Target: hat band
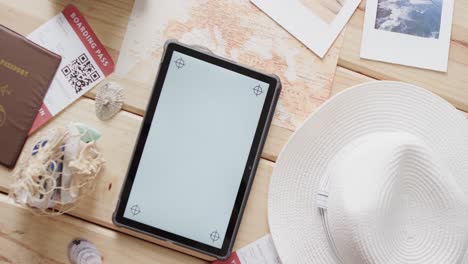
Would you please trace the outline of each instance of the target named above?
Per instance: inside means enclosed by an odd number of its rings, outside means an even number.
[[[321,177],[318,190],[317,189],[317,193],[315,197],[315,201],[318,208],[327,210],[328,208],[328,199],[329,195],[330,183],[328,174],[325,174],[325,175]]]
[[[327,210],[322,208],[319,208],[320,215],[322,220],[322,224],[325,231],[326,231],[326,235],[328,242],[329,245],[335,259],[336,263],[341,264],[343,264],[344,263],[337,249],[333,238],[331,235],[330,229],[328,223]]]
[[[330,248],[333,253],[336,263],[342,264],[344,263],[337,249],[329,227],[328,220],[328,215],[327,211],[328,209],[328,205],[329,187],[330,189],[329,182],[330,184],[328,173],[327,175],[322,176],[317,193],[315,197],[315,201],[319,211],[322,222],[323,227],[325,231],[328,242]]]

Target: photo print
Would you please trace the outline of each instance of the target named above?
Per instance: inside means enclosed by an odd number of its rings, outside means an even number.
[[[303,5],[312,12],[319,17],[325,22],[328,24],[332,23],[332,22],[338,14],[342,8],[346,0],[300,0]]]
[[[447,71],[453,10],[454,0],[368,0],[366,6],[366,11],[362,38],[361,53],[361,58],[374,60],[445,72]]]
[[[443,4],[442,0],[378,0],[377,10],[375,24],[375,29],[385,30],[393,32],[428,38],[439,38]]]
[[[249,0],[253,3],[311,50],[321,58],[323,58],[358,6],[361,0],[262,0]]]

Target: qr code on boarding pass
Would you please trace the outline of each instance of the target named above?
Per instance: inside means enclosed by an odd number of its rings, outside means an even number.
[[[99,79],[100,75],[96,70],[94,66],[90,60],[89,60],[87,55],[83,53],[75,59],[69,64],[63,67],[61,71],[66,78],[68,82],[74,89],[76,94],[80,93],[82,90]]]

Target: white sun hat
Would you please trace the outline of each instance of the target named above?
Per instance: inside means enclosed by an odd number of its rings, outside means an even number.
[[[446,101],[424,89],[408,84],[384,81],[366,83],[349,89],[335,96],[315,111],[293,136],[280,154],[271,179],[268,204],[269,226],[276,248],[283,263],[353,264],[382,263],[388,264],[414,263],[435,264],[468,263],[468,201],[466,193],[468,189],[468,122],[462,114]]]

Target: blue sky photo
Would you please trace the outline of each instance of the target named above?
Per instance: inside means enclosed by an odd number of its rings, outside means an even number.
[[[378,0],[377,14],[375,24],[375,29],[383,30],[427,38],[439,39],[442,9],[442,0]]]

